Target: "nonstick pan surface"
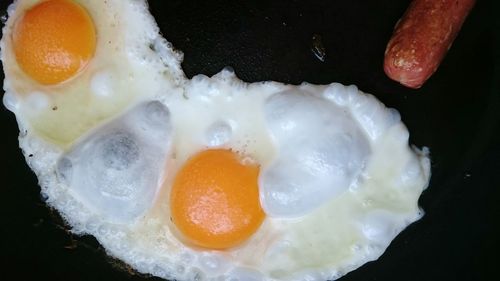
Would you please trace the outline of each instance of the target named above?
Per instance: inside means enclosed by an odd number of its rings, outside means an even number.
[[[268,80],[297,84],[305,81],[316,84],[340,83],[357,85],[361,90],[373,94],[387,106],[398,109],[410,132],[410,143],[431,148],[432,176],[429,187],[419,201],[426,214],[421,220],[411,225],[396,238],[381,258],[339,279],[343,281],[387,280],[492,280],[500,251],[500,195],[500,103],[498,42],[499,22],[494,19],[494,1],[479,0],[441,66],[432,78],[419,90],[410,90],[386,78],[382,68],[384,50],[393,28],[410,1],[370,1],[354,0],[332,1],[168,1],[149,1],[151,10],[167,40],[184,53],[183,69],[189,78],[198,74],[213,75],[228,65],[233,67],[238,77],[248,82]],[[2,107],[0,116],[3,184],[0,188],[0,280],[157,280],[126,271],[121,264],[109,259],[94,238],[72,236],[57,213],[46,208],[40,196],[36,178],[25,163],[17,142],[18,130],[14,115]],[[326,53],[324,63],[312,51],[313,41],[318,42],[319,37]],[[0,10],[3,14],[10,1],[2,0]]]

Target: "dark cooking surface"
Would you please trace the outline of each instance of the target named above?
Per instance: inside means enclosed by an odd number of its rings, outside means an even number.
[[[373,94],[388,106],[398,109],[411,134],[411,142],[418,146],[429,145],[433,164],[430,188],[421,197],[420,204],[426,212],[425,218],[408,228],[396,238],[381,258],[345,276],[341,281],[388,280],[491,280],[500,251],[499,238],[500,206],[499,202],[500,176],[500,112],[499,75],[498,44],[494,45],[494,30],[500,30],[500,24],[493,21],[493,1],[479,0],[438,72],[419,90],[409,90],[386,78],[382,69],[383,52],[394,25],[410,1],[367,1],[357,0],[329,1],[263,1],[259,3],[236,3],[245,1],[157,1],[150,1],[152,11],[165,37],[185,54],[183,68],[188,77],[201,73],[211,76],[229,64],[244,81],[274,80],[296,84],[304,81],[321,84],[336,82],[355,84],[362,90]],[[92,237],[73,237],[67,234],[57,214],[48,210],[40,200],[37,180],[25,163],[17,144],[17,125],[13,114],[1,107],[2,155],[3,160],[0,213],[0,280],[141,280],[145,277],[131,275],[109,260]],[[311,51],[312,37],[319,34],[326,51],[326,62],[319,61]],[[0,11],[4,12],[9,1],[1,1]]]

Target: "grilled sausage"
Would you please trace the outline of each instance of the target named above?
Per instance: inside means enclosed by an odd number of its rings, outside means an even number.
[[[384,68],[385,73],[392,79],[410,88],[420,88],[425,82],[436,70],[453,42],[469,12],[475,4],[475,0],[413,0],[403,16],[397,24],[385,51]]]

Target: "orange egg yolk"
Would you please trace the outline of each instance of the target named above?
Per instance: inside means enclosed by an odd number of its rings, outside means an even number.
[[[198,246],[213,249],[224,249],[238,245],[250,237],[260,226],[265,216],[260,204],[259,198],[258,183],[259,165],[242,163],[239,155],[229,150],[215,149],[201,152],[189,159],[177,174],[172,187],[170,202],[172,221],[184,237],[191,243]]]
[[[96,46],[96,34],[93,22],[85,9],[72,1],[64,0],[48,0],[40,3],[27,10],[23,16],[17,21],[14,27],[12,39],[14,52],[18,63],[22,70],[31,78],[44,85],[51,85],[63,82],[76,75],[80,70],[86,66],[94,54]]]

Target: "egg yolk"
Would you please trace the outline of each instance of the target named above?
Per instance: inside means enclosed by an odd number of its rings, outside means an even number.
[[[259,165],[242,163],[239,155],[229,150],[215,149],[201,152],[189,159],[177,174],[172,187],[170,202],[172,221],[184,237],[190,242],[198,246],[213,249],[222,249],[235,246],[250,237],[260,226],[265,216],[260,204],[259,198],[258,183]]]
[[[86,10],[74,2],[66,0],[48,0],[40,3],[29,9],[15,24],[12,39],[14,52],[18,63],[23,71],[34,80],[45,85],[53,85],[64,81],[76,75],[81,69],[85,67],[94,54],[96,46],[96,37],[94,24]]]

